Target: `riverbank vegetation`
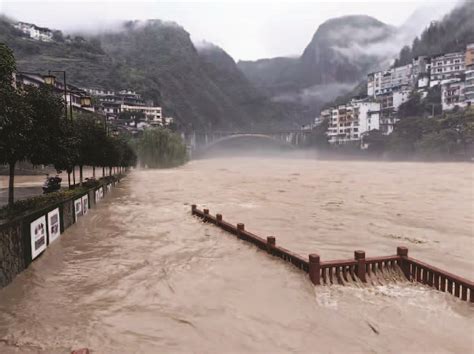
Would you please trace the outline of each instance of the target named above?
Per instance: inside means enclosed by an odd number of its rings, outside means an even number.
[[[362,143],[365,148],[361,150],[361,142],[356,142],[352,144],[330,145],[326,133],[327,121],[314,129],[309,142],[310,146],[325,154],[335,157],[345,155],[363,158],[378,158],[398,160],[422,160],[431,161],[435,160],[452,161],[470,161],[474,156],[474,109],[470,108],[444,113],[431,117],[420,112],[427,112],[422,108],[413,108],[419,116],[409,116],[401,118],[394,126],[393,132],[389,135],[384,135],[378,130],[373,130],[364,136]]]
[[[187,160],[187,153],[186,146],[181,138],[178,134],[174,133],[167,129],[163,128],[154,128],[150,129],[146,129],[141,137],[135,140],[134,144],[140,167],[155,168],[166,168],[178,166],[184,164]]]
[[[15,166],[19,161],[29,161],[34,165],[52,165],[57,170],[66,170],[69,176],[75,167],[79,166],[80,176],[80,183],[82,186],[82,166],[97,166],[108,168],[110,175],[114,167],[125,167],[134,166],[136,159],[135,153],[127,143],[121,138],[107,135],[102,117],[92,114],[76,113],[72,116],[64,116],[64,103],[61,97],[52,91],[51,87],[45,85],[38,87],[28,85],[24,87],[15,87],[13,79],[16,68],[15,59],[11,50],[5,44],[0,44],[0,164],[9,165],[9,182],[8,203],[11,207],[14,202],[14,188]]]

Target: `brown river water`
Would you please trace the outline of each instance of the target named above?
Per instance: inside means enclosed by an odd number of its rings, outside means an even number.
[[[238,158],[198,160],[176,169],[134,171],[94,210],[64,233],[51,247],[10,285],[0,291],[0,353],[67,353],[72,349],[88,347],[95,353],[238,353],[313,352],[336,353],[358,352],[371,353],[465,353],[474,352],[474,306],[443,293],[403,281],[376,286],[340,285],[314,287],[305,273],[191,216],[190,203],[224,214],[225,221],[245,223],[247,229],[263,236],[275,235],[277,243],[306,257],[308,253],[319,253],[322,260],[352,258],[354,249],[364,249],[368,257],[394,254],[398,245],[408,246],[410,255],[470,279],[474,278],[473,189],[474,165],[459,163],[394,163],[343,161],[319,161],[312,158]]]

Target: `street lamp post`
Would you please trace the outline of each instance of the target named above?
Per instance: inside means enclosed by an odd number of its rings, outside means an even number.
[[[46,84],[54,86],[56,78],[52,73],[63,73],[64,90],[64,94],[65,114],[65,118],[67,119],[68,106],[67,97],[67,82],[66,78],[67,76],[66,71],[62,70],[48,70],[48,75],[44,76],[44,81],[45,79]],[[72,103],[70,100],[69,105],[71,119],[72,121]]]

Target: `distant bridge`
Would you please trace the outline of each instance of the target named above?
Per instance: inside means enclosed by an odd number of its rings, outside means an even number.
[[[212,148],[217,146],[222,143],[243,140],[241,141],[251,139],[274,142],[279,146],[298,147],[305,145],[311,132],[310,130],[288,130],[286,131],[260,132],[234,132],[230,131],[200,132],[194,132],[190,134],[184,135],[185,140],[189,150],[193,154],[199,154],[209,150]]]

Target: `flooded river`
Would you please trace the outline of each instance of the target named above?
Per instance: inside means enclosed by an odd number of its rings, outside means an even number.
[[[161,353],[324,352],[329,353],[474,352],[474,306],[450,296],[421,286],[402,282],[375,287],[343,286],[314,287],[304,273],[190,216],[190,204],[195,203],[221,213],[230,222],[244,222],[248,229],[264,236],[275,235],[278,243],[306,257],[308,253],[320,253],[321,259],[352,258],[354,249],[364,249],[368,257],[394,254],[397,246],[407,246],[412,256],[472,279],[474,275],[473,164],[453,164],[393,163],[326,161],[298,158],[232,158],[194,161],[177,169],[134,172],[92,212],[71,228],[10,285],[0,291],[0,353],[66,353],[74,348],[89,347],[96,353]]]

